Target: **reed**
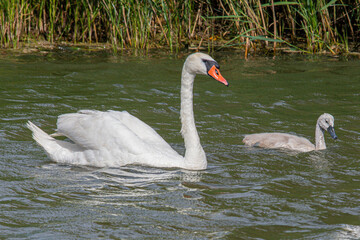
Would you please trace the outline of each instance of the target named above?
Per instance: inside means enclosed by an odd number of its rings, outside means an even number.
[[[247,55],[250,51],[260,48],[274,50],[286,46],[301,49],[308,52],[316,52],[329,51],[335,54],[349,51],[358,42],[360,27],[360,0],[211,0],[201,0],[197,1],[185,0],[65,0],[58,1],[52,0],[0,0],[0,45],[5,48],[18,48],[30,41],[46,40],[50,43],[66,42],[81,43],[110,43],[114,51],[125,49],[131,49],[168,48],[172,50],[184,48],[197,48],[208,47],[208,51],[226,47],[244,48]]]

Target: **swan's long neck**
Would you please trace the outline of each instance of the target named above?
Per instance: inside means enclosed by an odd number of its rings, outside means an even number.
[[[320,127],[318,121],[316,125],[315,136],[315,149],[317,150],[321,150],[326,149],[326,146],[324,136],[324,130]]]
[[[184,158],[185,160],[185,167],[188,169],[197,170],[206,169],[207,165],[206,155],[201,145],[199,136],[196,128],[195,123],[193,108],[193,85],[195,77],[195,74],[190,74],[186,69],[186,65],[185,65],[182,72],[181,87],[181,110],[180,115],[182,127],[181,132],[184,139],[186,149]]]

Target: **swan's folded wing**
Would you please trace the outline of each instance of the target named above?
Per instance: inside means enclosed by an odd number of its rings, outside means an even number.
[[[124,111],[125,112],[112,111],[104,112],[87,110],[83,110],[76,113],[66,114],[59,116],[57,126],[58,133],[63,134],[77,144],[88,149],[97,149],[102,148],[113,149],[123,149],[134,154],[141,154],[149,150],[149,147],[153,146],[156,147],[171,148],[153,129],[137,118]]]
[[[126,126],[134,133],[138,136],[143,140],[148,143],[164,145],[168,146],[168,143],[151,127],[136,117],[130,114],[126,111],[118,112],[120,111],[108,111],[107,113],[124,124]]]
[[[302,137],[297,136],[285,133],[261,133],[257,134],[252,134],[244,136],[243,143],[249,146],[256,146],[266,148],[283,148],[288,149],[305,152],[314,150],[315,146],[308,140]]]

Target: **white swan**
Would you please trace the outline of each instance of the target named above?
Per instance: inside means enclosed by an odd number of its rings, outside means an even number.
[[[183,66],[181,78],[181,108],[180,115],[182,127],[181,132],[184,139],[186,151],[184,157],[180,155],[153,129],[142,121],[126,112],[110,111],[105,112],[89,110],[84,110],[74,113],[59,115],[57,123],[57,132],[50,136],[28,120],[27,127],[32,131],[34,140],[43,147],[49,157],[56,162],[68,164],[90,165],[101,167],[117,167],[129,164],[137,164],[155,167],[174,167],[192,170],[201,170],[207,168],[207,161],[205,153],[200,143],[200,139],[196,129],[193,110],[193,85],[196,74],[208,75],[227,86],[227,82],[220,73],[218,63],[208,55],[201,53],[195,53],[188,56]],[[53,136],[67,136],[72,142],[56,140]]]
[[[327,130],[333,139],[337,139],[334,128],[334,117],[328,113],[324,113],[318,118],[316,126],[315,135],[315,145],[308,140],[304,138],[289,134],[281,133],[263,133],[246,135],[243,140],[244,144],[250,146],[256,146],[266,148],[283,148],[297,151],[306,152],[316,150],[321,150],[326,149],[326,146],[324,136],[324,131]]]

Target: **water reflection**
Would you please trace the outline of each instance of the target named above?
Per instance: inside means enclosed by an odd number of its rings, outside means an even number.
[[[314,169],[323,172],[329,172],[331,169],[332,165],[326,155],[326,152],[322,151],[313,151],[309,153],[309,163],[312,165]]]
[[[181,182],[186,183],[195,183],[200,182],[204,173],[202,172],[204,171],[193,171],[181,170],[180,179]]]
[[[203,172],[199,171],[191,171],[175,169],[162,169],[138,166],[126,166],[119,168],[98,168],[86,166],[72,166],[55,164],[51,164],[43,165],[42,168],[48,170],[47,173],[40,176],[35,176],[38,178],[47,179],[47,181],[61,181],[64,177],[73,180],[68,183],[70,187],[79,187],[94,192],[100,193],[107,189],[119,189],[126,190],[121,193],[122,196],[136,196],[141,197],[149,194],[153,194],[154,189],[159,188],[172,189],[173,191],[179,188],[186,187],[189,183],[193,184],[201,181]],[[73,181],[76,181],[76,185],[70,184]],[[193,186],[190,191],[196,190]],[[115,192],[109,191],[112,195]],[[177,185],[179,181],[182,185]]]
[[[360,226],[351,225],[347,224],[343,224],[345,225],[342,225],[342,230],[334,235],[334,239],[360,239]]]

